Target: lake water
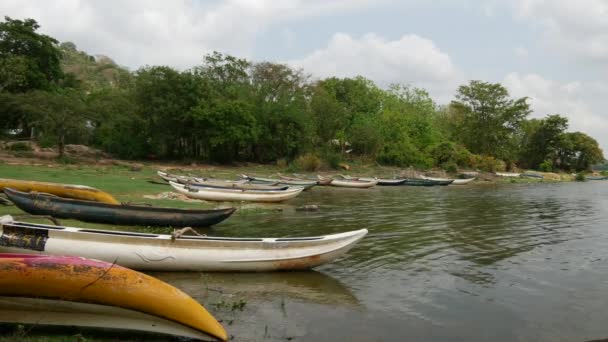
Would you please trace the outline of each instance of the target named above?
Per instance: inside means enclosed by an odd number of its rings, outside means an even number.
[[[236,341],[584,341],[608,337],[608,181],[583,183],[476,185],[424,188],[410,187],[381,187],[365,190],[318,187],[279,207],[282,211],[255,211],[234,216],[208,233],[213,235],[270,237],[319,235],[366,228],[371,232],[342,259],[309,272],[242,274],[176,273],[153,273],[158,277],[177,286],[202,302],[224,325]],[[294,206],[317,203],[322,210],[315,212],[296,212]]]

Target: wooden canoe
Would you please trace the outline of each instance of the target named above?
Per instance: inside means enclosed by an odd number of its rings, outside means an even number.
[[[8,188],[3,191],[13,203],[22,210],[34,215],[48,215],[59,218],[75,219],[88,222],[105,223],[120,225],[133,225],[171,227],[207,227],[218,223],[229,217],[237,209],[233,208],[202,210],[152,207],[128,205],[117,205],[55,197],[38,193],[25,193]]]
[[[242,183],[223,183],[215,181],[207,181],[203,180],[195,181],[184,181],[178,179],[177,183],[198,187],[203,187],[225,189],[255,190],[286,190],[290,187],[287,185],[274,185]]]
[[[213,178],[190,176],[177,175],[168,173],[161,171],[157,171],[158,176],[167,182],[171,181],[179,183],[198,182],[211,182],[224,185],[241,184],[245,184],[248,182],[245,180],[225,180]]]
[[[285,177],[288,178],[309,181],[317,181],[319,186],[320,185],[322,186],[326,186],[330,185],[333,180],[332,178],[323,178],[320,176],[313,177],[304,175],[296,174],[294,172],[293,176],[295,177]],[[282,178],[286,176],[281,177]]]
[[[406,178],[406,180],[403,184],[403,185],[412,186],[446,186],[452,183],[455,180],[435,180],[419,178]]]
[[[337,187],[360,188],[370,188],[374,186],[378,183],[377,179],[364,180],[354,179],[336,179],[334,178],[329,185]],[[321,177],[319,179],[325,179],[327,178]]]
[[[303,186],[307,188],[312,187],[319,184],[317,180],[289,180],[277,179],[258,177],[257,176],[241,175],[242,178],[247,180],[252,183],[263,184],[289,185],[290,186]]]
[[[588,180],[608,180],[608,176],[586,176],[585,179]]]
[[[423,179],[442,182],[453,181],[449,184],[456,185],[465,185],[473,181],[476,178],[459,179],[455,179],[439,178],[422,176],[420,177]]]
[[[0,305],[0,320],[15,321],[15,316],[8,314],[2,310],[20,311],[15,306],[27,304],[28,299],[35,298],[66,302],[95,304],[106,307],[123,309],[127,312],[138,312],[176,323],[173,327],[177,329],[180,325],[188,335],[196,332],[199,339],[227,340],[227,334],[221,324],[196,301],[178,289],[157,279],[115,264],[78,257],[22,254],[0,254],[0,299],[8,305]]]
[[[214,188],[194,187],[173,182],[168,183],[177,191],[191,198],[212,201],[242,201],[265,202],[280,202],[294,198],[300,194],[304,189],[304,187],[296,187],[281,191],[270,190],[266,191],[237,189],[222,189]]]
[[[26,192],[34,191],[46,193],[62,197],[106,203],[111,204],[120,204],[120,202],[111,195],[95,188],[81,185],[64,184],[56,183],[31,181],[12,179],[0,179],[0,192],[6,188],[10,188],[21,191]]]
[[[495,172],[496,175],[502,177],[520,177],[521,173],[503,172]]]
[[[336,234],[313,237],[273,238],[230,238],[199,236],[185,236],[174,238],[170,235],[164,235],[85,229],[16,222],[5,215],[0,232],[0,252],[20,252],[52,254],[75,255],[115,262],[123,266],[139,270],[152,271],[270,271],[309,269],[330,262],[343,255],[368,233],[366,229]]]
[[[377,180],[377,184],[375,185],[384,186],[396,186],[403,185],[404,182],[405,184],[406,179],[387,179],[381,178],[359,177],[354,177],[341,175],[341,177],[347,180],[371,181]]]

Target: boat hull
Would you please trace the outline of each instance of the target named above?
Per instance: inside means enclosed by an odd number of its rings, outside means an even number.
[[[302,187],[280,191],[267,191],[251,190],[229,189],[221,189],[194,187],[187,186],[173,182],[169,182],[175,190],[191,198],[210,201],[241,201],[264,202],[282,202],[296,197],[305,189]]]
[[[47,215],[59,218],[74,219],[89,222],[114,224],[119,225],[131,225],[177,227],[207,227],[218,223],[229,217],[235,210],[234,208],[205,210],[196,210],[123,205],[116,205],[54,197],[35,193],[25,193],[9,189],[5,189],[6,196],[19,208],[33,215]]]
[[[376,185],[379,182],[376,180],[353,180],[333,179],[333,181],[329,184],[332,186],[338,187],[357,188],[370,188]]]
[[[106,203],[111,204],[119,204],[121,203],[108,193],[102,191],[91,187],[79,185],[53,183],[45,182],[28,181],[12,179],[0,179],[0,191],[9,188],[20,191],[27,192],[33,191],[51,194],[62,197]]]
[[[67,257],[21,254],[0,254],[0,296],[51,299],[96,304],[132,310],[163,318],[200,331],[221,340],[227,340],[227,334],[221,325],[197,302],[188,295],[168,284],[157,279],[115,264],[78,257]]]
[[[224,238],[192,236],[173,238],[169,235],[158,235],[84,229],[15,222],[2,224],[0,234],[0,252],[18,252],[75,255],[115,262],[126,267],[147,271],[212,271],[245,272],[298,270],[309,269],[330,262],[343,255],[368,233],[366,229],[317,237],[295,238]]]
[[[417,178],[407,178],[403,185],[412,186],[446,186],[452,183],[454,181],[452,180],[436,180]]]

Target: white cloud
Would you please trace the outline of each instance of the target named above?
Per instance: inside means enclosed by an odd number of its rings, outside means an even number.
[[[543,41],[550,46],[557,49],[566,55],[584,59],[586,61],[608,65],[608,1],[604,0],[517,0],[514,4],[518,16],[540,25],[543,33]]]
[[[512,97],[522,97],[527,96],[531,98],[531,104],[534,111],[532,116],[538,118],[544,117],[549,114],[559,114],[568,117],[571,131],[581,131],[596,139],[604,151],[608,153],[608,118],[600,115],[605,108],[605,103],[602,103],[608,93],[608,83],[595,82],[591,83],[585,83],[577,81],[565,83],[553,81],[536,74],[529,74],[509,73],[502,82],[509,90]]]
[[[63,41],[72,41],[80,48],[92,54],[104,54],[110,56],[119,63],[135,68],[147,64],[161,64],[184,68],[200,63],[202,55],[213,50],[218,50],[250,58],[257,35],[277,23],[352,11],[378,4],[372,0],[338,1],[306,0],[230,0],[218,2],[201,2],[190,0],[136,0],[128,1],[108,0],[104,1],[60,0],[49,1],[35,0],[5,0],[0,3],[0,13],[16,18],[33,17],[41,24],[41,31]]]
[[[314,51],[302,59],[289,61],[291,65],[298,66],[318,77],[336,76],[341,77],[351,77],[360,75],[373,80],[383,86],[393,83],[404,83],[425,88],[441,102],[448,102],[462,78],[454,66],[448,54],[441,51],[432,41],[416,35],[404,35],[396,40],[387,40],[373,33],[369,33],[359,38],[355,38],[345,33],[336,33],[330,40],[326,47]]]

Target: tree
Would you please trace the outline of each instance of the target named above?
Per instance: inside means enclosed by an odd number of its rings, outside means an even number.
[[[267,62],[253,64],[251,68],[252,100],[252,106],[259,132],[253,151],[256,159],[263,162],[272,161],[282,158],[293,159],[312,145],[312,137],[314,130],[313,120],[307,106],[307,99],[309,95],[307,84],[308,77],[299,70],[293,69],[286,65]]]
[[[523,166],[536,169],[544,162],[548,161],[554,165],[557,161],[557,152],[559,148],[560,138],[562,134],[568,127],[568,119],[559,115],[551,115],[541,120],[536,119],[530,120],[522,124],[523,133],[521,162]]]
[[[36,21],[32,19],[18,20],[5,17],[5,21],[0,23],[0,85],[8,92],[23,92],[36,89],[49,90],[53,84],[62,78],[63,74],[60,64],[61,54],[57,46],[58,41],[51,37],[36,32],[39,27]]]
[[[78,91],[70,89],[62,89],[55,92],[36,91],[29,93],[19,95],[21,98],[21,105],[25,111],[32,115],[32,122],[34,126],[38,128],[41,133],[51,135],[55,140],[58,147],[59,157],[63,157],[67,137],[71,137],[76,138],[82,136],[86,128],[87,121],[85,115],[86,109],[83,94]]]
[[[581,171],[590,170],[591,166],[604,160],[603,152],[600,148],[596,140],[586,134],[579,132],[575,132],[571,133],[564,133],[560,136],[559,143],[559,148],[557,152],[557,166],[565,170],[572,170]]]
[[[506,88],[499,84],[495,84],[474,80],[467,85],[459,86],[456,98],[450,105],[463,116],[462,124],[457,128],[458,132],[456,136],[473,153],[493,156],[508,161],[514,160],[517,153],[517,147],[516,134],[522,122],[531,112],[526,98],[511,99]]]

